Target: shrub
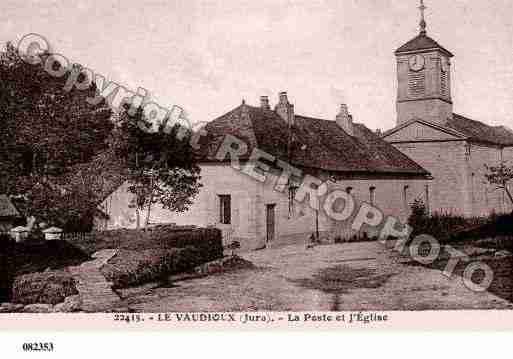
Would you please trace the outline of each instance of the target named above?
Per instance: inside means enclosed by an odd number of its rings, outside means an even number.
[[[12,290],[12,300],[14,303],[29,304],[41,303],[54,305],[63,302],[66,297],[73,295],[78,294],[72,275],[66,271],[62,270],[56,271],[48,271],[40,273],[34,273],[22,275],[15,278]]]
[[[48,269],[61,269],[70,266],[77,265],[90,259],[88,255],[79,249],[64,241],[54,241],[28,240],[24,242],[17,243],[9,237],[0,238],[0,301],[9,301],[12,293],[13,280],[17,276],[30,273],[42,272]]]
[[[13,263],[14,257],[12,254],[15,242],[11,237],[5,234],[0,234],[0,301],[5,302],[10,300],[12,284],[14,279],[15,273],[15,268]]]
[[[117,254],[106,263],[101,269],[105,277],[114,284],[115,289],[166,278],[170,275],[190,270],[203,263],[209,262],[223,257],[222,237],[220,230],[215,228],[201,229],[170,226],[160,226],[144,230],[132,230],[124,229],[93,233],[87,239],[72,242],[86,252],[91,254],[102,249],[114,248],[119,250]]]
[[[451,241],[474,238],[479,238],[485,236],[494,236],[494,233],[501,232],[507,232],[508,228],[513,235],[513,223],[511,215],[499,216],[493,214],[486,218],[481,217],[467,218],[461,216],[444,213],[435,213],[431,215],[428,214],[422,200],[416,200],[412,206],[412,213],[408,220],[408,224],[413,228],[411,238],[421,234],[428,234],[432,236],[442,243]]]
[[[485,222],[485,223],[475,226],[469,228],[456,233],[452,236],[455,240],[472,239],[481,239],[490,237],[494,238],[498,236],[513,237],[513,214],[508,214],[500,215],[492,214]]]
[[[221,232],[218,228],[199,228],[195,229],[172,226],[160,226],[146,230],[134,230],[124,229],[92,233],[90,237],[85,240],[72,243],[79,247],[87,253],[91,254],[102,249],[110,249],[114,248],[138,251],[156,248],[166,249],[177,248],[182,248],[190,246],[196,248],[199,252],[199,256],[203,262],[212,261],[223,257],[222,237]]]
[[[183,248],[157,249],[157,248],[139,251],[133,250],[122,249],[104,265],[100,269],[102,273],[108,281],[112,282],[114,288],[122,288],[157,280],[163,280],[170,275],[185,272],[191,270],[203,262],[197,249],[191,246]]]
[[[41,272],[47,269],[59,269],[80,264],[90,259],[90,257],[80,249],[65,241],[56,240],[50,241],[29,241],[17,243],[13,246],[10,254],[17,275],[37,272]]]

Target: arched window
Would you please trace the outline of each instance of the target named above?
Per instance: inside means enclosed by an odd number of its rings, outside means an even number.
[[[373,186],[369,188],[369,200],[371,205],[375,205],[375,197],[376,187]]]

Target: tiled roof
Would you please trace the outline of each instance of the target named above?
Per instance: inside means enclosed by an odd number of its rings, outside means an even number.
[[[20,217],[21,215],[11,201],[8,196],[4,195],[0,195],[0,217]]]
[[[429,173],[408,157],[383,140],[362,124],[354,124],[355,137],[348,135],[336,122],[296,115],[292,138],[290,164],[300,168],[307,168],[335,172],[395,174],[404,174],[425,176]],[[241,160],[247,160],[253,149],[257,148],[270,154],[284,161],[289,161],[287,152],[288,132],[288,126],[275,112],[244,104],[209,123],[205,127],[207,135],[202,137],[198,154],[201,161],[215,161],[216,151],[228,133],[247,143],[248,150],[245,156],[241,156]]]
[[[470,140],[506,146],[513,146],[513,132],[509,129],[503,126],[491,126],[479,121],[473,120],[457,114],[454,114],[452,119],[447,119],[446,126],[447,126],[460,132],[468,136]]]
[[[418,119],[414,119],[395,127],[387,131],[383,134],[382,139],[416,122],[429,126],[441,131],[446,132],[462,140],[479,143],[488,144],[499,146],[513,147],[513,130],[510,129],[504,126],[491,126],[479,121],[473,120],[457,114],[453,114],[453,117],[448,119],[442,124],[430,122]]]
[[[428,36],[424,34],[420,34],[408,42],[397,49],[395,53],[397,54],[415,51],[425,50],[432,49],[438,49],[444,52],[452,58],[453,54],[440,45],[434,40]]]

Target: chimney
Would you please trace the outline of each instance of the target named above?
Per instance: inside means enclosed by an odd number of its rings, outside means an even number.
[[[340,112],[339,113],[336,117],[336,121],[339,126],[348,134],[351,136],[354,136],[353,125],[352,115],[349,114],[348,107],[346,104],[342,104],[340,108]]]
[[[269,100],[268,96],[261,96],[260,99],[260,107],[265,110],[270,110]]]
[[[290,103],[289,103],[286,92],[280,92],[279,97],[279,101],[275,108],[275,111],[287,124],[292,125],[294,124],[294,105]]]

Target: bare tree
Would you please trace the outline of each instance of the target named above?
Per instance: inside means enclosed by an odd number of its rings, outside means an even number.
[[[507,195],[512,205],[513,205],[513,197],[510,188],[508,187],[510,182],[513,180],[513,167],[507,166],[506,162],[502,162],[496,166],[489,166],[485,165],[488,172],[484,175],[490,184],[494,185],[498,189],[502,189]]]

